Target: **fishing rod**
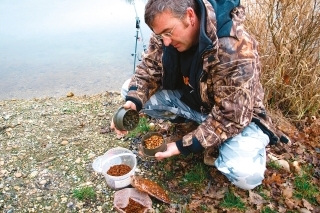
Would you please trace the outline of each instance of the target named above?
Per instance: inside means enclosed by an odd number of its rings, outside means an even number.
[[[134,60],[133,73],[135,73],[136,61],[137,57],[140,62],[141,60],[141,58],[138,58],[137,49],[137,43],[140,38],[139,36],[139,32],[140,32],[141,38],[141,40],[143,44],[143,51],[146,51],[146,44],[145,46],[144,41],[142,31],[140,27],[140,20],[136,9],[135,2],[134,0],[132,1],[133,3],[136,15],[136,34],[135,39],[136,37],[135,42],[135,49],[134,53],[130,54],[133,56],[134,56]]]

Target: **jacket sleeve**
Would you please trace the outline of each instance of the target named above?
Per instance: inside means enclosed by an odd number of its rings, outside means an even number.
[[[155,38],[152,33],[147,51],[143,54],[141,63],[137,65],[135,72],[133,76],[129,85],[128,92],[126,99],[132,101],[136,104],[138,112],[142,109],[143,104],[158,90],[161,85],[162,71],[162,44],[161,40]]]
[[[239,134],[252,120],[254,107],[263,107],[259,100],[263,98],[263,90],[261,90],[259,57],[257,51],[257,42],[243,30],[241,37],[225,37],[219,39],[219,47],[218,54],[219,62],[211,66],[204,72],[204,76],[200,85],[200,91],[203,93],[202,96],[207,96],[208,101],[212,103],[212,107],[210,112],[205,121],[194,131],[183,137],[183,146],[190,146],[192,143],[192,137],[196,137],[203,147],[205,148],[219,145],[227,139]]]

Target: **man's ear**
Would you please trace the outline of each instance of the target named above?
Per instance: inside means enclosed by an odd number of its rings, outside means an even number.
[[[193,26],[195,22],[196,15],[194,10],[192,9],[194,8],[188,7],[186,11],[187,17],[188,24],[192,25]]]

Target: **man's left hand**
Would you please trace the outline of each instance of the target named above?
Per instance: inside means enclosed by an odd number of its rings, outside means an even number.
[[[175,142],[172,142],[167,144],[167,150],[163,152],[158,152],[155,154],[155,158],[158,160],[162,160],[166,158],[168,158],[172,156],[180,154],[180,152],[177,147]]]

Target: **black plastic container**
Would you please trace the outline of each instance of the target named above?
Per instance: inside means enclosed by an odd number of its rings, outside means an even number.
[[[142,151],[145,156],[150,157],[154,157],[154,156],[157,152],[161,152],[165,151],[167,147],[166,142],[166,141],[163,136],[163,135],[157,132],[150,132],[143,136],[141,140],[142,147]],[[145,147],[145,140],[146,140],[152,137],[153,136],[157,136],[162,138],[162,144],[157,147],[156,147],[153,149],[149,149]]]
[[[136,128],[139,122],[139,113],[135,110],[130,109],[126,109],[122,107],[121,106],[115,114],[114,113],[113,120],[115,127],[119,130],[125,130],[130,131]]]

